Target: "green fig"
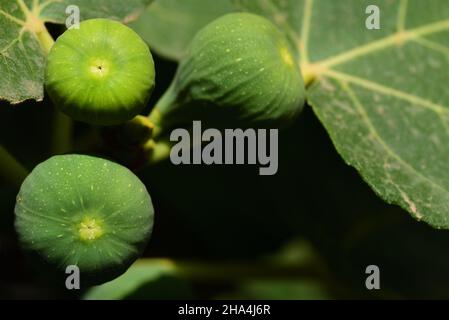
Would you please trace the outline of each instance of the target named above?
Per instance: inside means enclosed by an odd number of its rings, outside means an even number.
[[[201,29],[192,41],[187,54],[182,61],[172,84],[150,115],[150,120],[163,129],[195,120],[201,120],[211,125],[222,126],[261,126],[274,125],[279,126],[294,118],[302,109],[305,99],[305,86],[296,60],[284,35],[268,19],[249,13],[232,13],[221,17]]]
[[[148,101],[155,84],[155,75],[154,64],[150,50],[143,40],[130,28],[118,22],[105,19],[93,19],[82,22],[78,28],[69,29],[57,39],[49,54],[46,68],[45,79],[46,90],[57,108],[74,119],[96,125],[115,125],[126,122],[141,112]]]
[[[110,161],[95,157],[80,155],[65,155],[53,157],[38,165],[24,181],[18,195],[15,209],[16,219],[15,224],[22,246],[63,275],[68,266],[78,266],[81,276],[81,284],[95,284],[108,281],[122,274],[140,254],[149,239],[152,229],[154,212],[151,199],[143,183],[128,169]]]

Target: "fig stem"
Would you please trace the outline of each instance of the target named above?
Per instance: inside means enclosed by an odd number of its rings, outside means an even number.
[[[155,106],[152,110],[148,117],[150,121],[154,126],[153,134],[152,135],[152,139],[156,140],[163,134],[167,124],[164,124],[164,118],[168,112],[169,113],[171,109],[176,108],[176,97],[173,82],[166,91],[157,102]]]
[[[162,129],[160,125],[161,119],[161,115],[159,109],[157,106],[153,108],[153,109],[148,117],[149,120],[153,125],[154,126],[152,134],[152,139],[157,139],[160,135],[162,131]]]
[[[324,73],[326,70],[324,67],[319,64],[313,64],[307,63],[301,65],[300,68],[304,81],[306,88],[310,87],[311,84],[318,78],[320,74]]]
[[[50,33],[49,33],[47,28],[43,25],[39,32],[36,33],[36,35],[39,41],[41,46],[47,55],[49,53],[55,42],[53,38]]]
[[[3,180],[15,187],[19,189],[22,183],[29,173],[27,169],[13,156],[2,146],[0,144],[0,180]]]
[[[149,140],[151,140],[154,128],[153,124],[147,116],[138,115],[137,116],[121,125],[120,128],[120,135],[124,143],[128,145],[141,145],[145,144]]]
[[[144,146],[145,153],[147,154],[148,164],[155,164],[160,162],[170,157],[171,146],[169,142],[165,140],[157,141],[150,139]]]
[[[173,83],[160,98],[150,113],[147,118],[153,127],[152,135],[144,145],[144,150],[147,155],[148,164],[155,164],[169,158],[171,149],[171,143],[164,136],[166,128],[168,124],[164,122],[164,117],[175,105],[176,96],[174,92]]]
[[[61,154],[69,152],[71,150],[72,142],[71,140],[73,127],[73,122],[69,117],[65,115],[55,108],[54,113],[53,133],[52,138],[52,154]]]

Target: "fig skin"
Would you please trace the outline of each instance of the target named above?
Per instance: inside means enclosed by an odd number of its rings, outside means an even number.
[[[22,247],[46,265],[47,269],[55,270],[55,278],[65,277],[66,266],[75,265],[80,269],[82,285],[102,283],[113,279],[123,273],[140,255],[150,237],[152,231],[154,211],[150,197],[143,183],[127,168],[105,159],[81,155],[64,155],[53,157],[38,165],[25,180],[18,195],[15,210],[15,225]]]
[[[142,111],[149,99],[155,84],[155,76],[154,63],[149,47],[133,30],[119,22],[106,19],[92,19],[81,22],[79,29],[69,29],[57,39],[49,54],[45,74],[45,84],[47,92],[56,107],[73,119],[95,125],[118,125],[131,119]]]
[[[305,101],[305,88],[299,66],[287,40],[274,24],[260,16],[248,13],[231,13],[217,19],[199,31],[191,43],[187,54],[181,62],[172,85],[158,103],[150,116],[153,122],[164,130],[168,127],[191,123],[192,120],[201,120],[207,124],[219,127],[241,126],[252,127],[266,127],[271,126],[280,127],[290,122],[301,112]]]

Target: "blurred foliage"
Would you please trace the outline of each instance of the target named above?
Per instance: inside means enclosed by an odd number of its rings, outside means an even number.
[[[251,281],[243,284],[234,292],[230,294],[226,294],[218,297],[220,299],[233,299],[256,300],[319,300],[328,300],[334,298],[319,281],[303,280],[294,280],[273,280]]]
[[[129,299],[137,300],[140,299],[188,299],[192,298],[192,294],[191,290],[186,282],[176,276],[175,267],[169,261],[159,260],[150,264],[136,263],[128,269],[128,271],[116,279],[100,286],[93,287],[85,294],[83,298],[89,300],[106,300]]]

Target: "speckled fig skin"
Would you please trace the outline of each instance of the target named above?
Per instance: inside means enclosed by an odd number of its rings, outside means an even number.
[[[70,265],[77,265],[81,273],[81,280],[83,285],[103,283],[121,275],[138,257],[149,239],[152,229],[154,212],[150,196],[141,181],[125,167],[104,159],[81,155],[65,155],[53,157],[37,166],[25,180],[18,195],[15,210],[16,219],[15,224],[22,246],[56,271],[55,278],[65,276],[65,268]]]
[[[225,127],[242,125],[253,126],[265,125],[280,126],[290,121],[302,110],[305,99],[305,88],[299,67],[284,35],[268,19],[249,13],[232,13],[219,18],[200,30],[191,43],[188,53],[179,66],[176,77],[170,88],[157,105],[150,119],[164,127],[181,123],[188,123],[192,120],[200,120],[216,125],[221,124]]]
[[[155,84],[155,75],[154,64],[150,50],[144,41],[130,28],[118,22],[105,19],[93,19],[82,22],[79,29],[69,29],[57,39],[49,54],[47,64],[45,76],[45,84],[47,92],[57,108],[74,119],[96,125],[117,125],[131,119],[142,111],[149,99]]]

